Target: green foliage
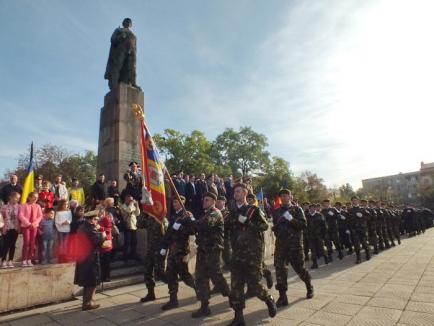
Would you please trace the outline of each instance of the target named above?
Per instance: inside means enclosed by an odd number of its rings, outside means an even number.
[[[265,150],[267,145],[267,140],[265,136],[252,130],[250,127],[241,127],[238,132],[231,128],[227,128],[222,134],[218,135],[213,144],[212,158],[216,161],[218,165],[225,166],[229,166],[233,175],[239,175],[246,176],[252,173],[258,173],[264,171],[267,166],[270,162],[269,156],[269,152]]]
[[[282,158],[274,156],[271,160],[270,164],[267,165],[263,174],[254,179],[254,185],[255,189],[262,189],[266,197],[273,198],[277,196],[279,191],[283,188],[287,188],[292,189],[294,185],[295,181],[293,176],[289,168],[289,163]]]
[[[301,196],[305,193],[308,201],[313,202],[319,202],[324,199],[329,198],[330,194],[326,186],[323,182],[323,179],[318,177],[316,174],[310,171],[304,171],[298,179],[297,191],[294,191],[296,195]],[[304,200],[298,197],[299,201],[304,201]]]
[[[347,202],[351,200],[351,196],[352,197],[356,195],[356,193],[352,187],[349,183],[346,183],[338,188],[339,195],[338,200],[342,202]]]

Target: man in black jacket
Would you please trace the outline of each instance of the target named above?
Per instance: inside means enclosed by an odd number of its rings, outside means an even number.
[[[104,174],[100,174],[97,181],[93,184],[91,190],[93,202],[94,206],[95,206],[101,203],[101,205],[107,196],[107,186],[105,182],[105,176]]]
[[[10,176],[10,183],[3,186],[1,190],[0,189],[1,195],[1,199],[5,205],[9,200],[9,197],[12,192],[16,192],[20,194],[21,196],[22,192],[22,186],[17,183],[18,179],[17,175],[14,174]]]

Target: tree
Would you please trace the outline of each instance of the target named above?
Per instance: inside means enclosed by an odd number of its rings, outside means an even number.
[[[241,127],[238,132],[231,128],[227,128],[222,134],[218,135],[216,139],[213,143],[212,152],[213,159],[221,166],[229,166],[233,175],[238,175],[247,176],[251,173],[258,173],[263,172],[266,166],[270,163],[269,152],[265,150],[267,144],[267,140],[265,136],[252,130],[250,127]]]
[[[305,192],[307,193],[308,200],[311,202],[319,202],[329,197],[329,192],[327,188],[323,183],[323,179],[318,177],[316,174],[310,171],[306,171],[301,174],[299,182],[301,189],[299,189],[300,193]]]
[[[351,197],[355,196],[357,194],[349,183],[346,183],[338,188],[339,194],[339,199],[344,202],[346,202],[350,201]]]
[[[294,178],[289,168],[289,163],[282,158],[274,156],[271,160],[270,164],[266,166],[264,173],[255,179],[255,189],[259,190],[262,189],[266,197],[273,198],[277,196],[279,191],[283,188],[287,188],[292,189],[294,182]]]

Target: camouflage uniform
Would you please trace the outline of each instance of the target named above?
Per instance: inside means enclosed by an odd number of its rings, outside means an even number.
[[[225,209],[221,211],[223,216],[224,222],[224,243],[223,256],[224,268],[226,269],[230,269],[232,250],[230,240],[229,227],[228,222],[229,210]]]
[[[182,280],[187,285],[193,288],[195,287],[193,278],[188,269],[188,255],[190,251],[189,244],[189,236],[194,234],[194,219],[184,215],[182,211],[174,214],[169,221],[169,227],[163,239],[162,249],[168,249],[168,253],[166,275],[168,283],[169,294],[176,295],[178,291],[178,274]],[[181,224],[180,229],[176,231],[173,227],[175,222]]]
[[[368,218],[367,221],[369,244],[374,247],[374,254],[378,254],[378,246],[377,225],[377,214],[374,208],[370,207],[369,207],[367,208],[366,209]]]
[[[364,209],[359,206],[353,206],[350,210],[350,221],[351,235],[353,243],[357,258],[356,259],[356,263],[360,263],[361,260],[360,255],[360,246],[362,246],[365,251],[366,255],[366,259],[369,260],[370,258],[370,253],[369,246],[367,242],[367,221],[368,217]]]
[[[273,218],[273,231],[276,237],[275,251],[274,256],[274,263],[276,271],[276,289],[279,290],[281,296],[286,296],[287,287],[288,263],[289,262],[296,273],[305,283],[308,290],[312,288],[311,283],[311,276],[305,267],[302,240],[302,232],[306,227],[306,220],[303,211],[300,207],[294,205],[289,207],[282,206],[274,211]],[[288,213],[293,217],[289,222],[283,215]]]
[[[335,208],[330,207],[328,208],[324,208],[321,212],[325,219],[327,226],[327,231],[326,244],[330,260],[332,260],[333,247],[333,243],[339,254],[339,258],[342,259],[343,256],[339,236],[337,220],[339,214]]]
[[[309,240],[309,246],[311,250],[311,258],[313,263],[312,268],[317,268],[317,258],[324,257],[326,263],[328,263],[328,259],[324,251],[324,240],[326,236],[327,231],[327,227],[324,218],[321,214],[316,212],[312,214],[309,211],[306,216],[307,220],[307,232]]]
[[[222,253],[224,245],[224,221],[221,213],[216,207],[210,207],[205,213],[203,217],[195,222],[195,229],[197,230],[196,241],[197,245],[196,268],[195,272],[197,295],[198,299],[202,301],[208,301],[210,297],[209,280],[211,279],[213,283],[221,292],[225,296],[229,296],[229,288],[223,275],[222,270]]]
[[[263,213],[258,207],[248,205],[232,208],[229,214],[227,223],[229,228],[230,239],[232,248],[231,277],[230,305],[234,310],[245,309],[245,302],[244,288],[247,283],[250,289],[260,300],[265,301],[272,299],[265,287],[260,283],[262,276],[263,237],[261,233],[268,229],[268,224]],[[239,220],[239,215],[247,217],[247,221],[243,224]]]
[[[159,252],[161,248],[163,237],[166,231],[167,227],[167,222],[166,220],[161,224],[154,218],[148,215],[144,218],[144,227],[147,231],[147,243],[144,264],[144,279],[147,289],[154,288],[155,286],[154,273],[156,279],[160,279],[165,280],[164,265],[165,261],[163,256],[161,256]]]
[[[376,227],[377,231],[379,245],[379,249],[382,250],[389,248],[390,248],[389,242],[388,241],[388,237],[386,229],[385,220],[384,210],[377,206],[375,210],[377,215],[377,223]]]
[[[353,252],[353,247],[350,235],[349,216],[349,212],[343,209],[341,211],[337,210],[338,214],[338,224],[339,236],[341,243],[342,249],[344,246],[348,249],[348,253],[350,256]]]

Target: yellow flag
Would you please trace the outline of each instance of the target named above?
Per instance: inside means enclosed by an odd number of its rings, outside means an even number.
[[[33,147],[33,141],[31,145],[30,160],[29,165],[27,171],[27,175],[24,182],[22,195],[21,198],[21,202],[22,204],[26,203],[28,195],[33,191],[34,191],[34,168]]]

